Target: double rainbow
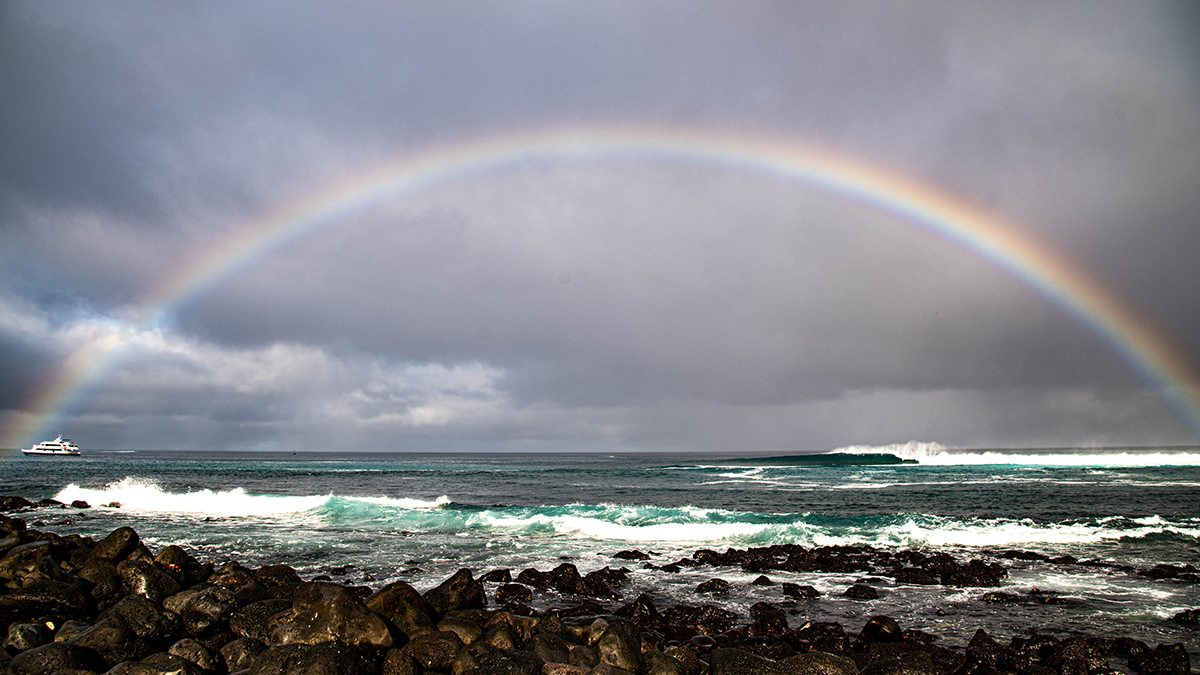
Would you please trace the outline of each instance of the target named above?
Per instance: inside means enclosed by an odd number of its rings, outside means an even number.
[[[156,326],[196,298],[285,245],[320,228],[337,225],[342,217],[368,204],[443,183],[532,161],[579,161],[626,157],[690,162],[769,174],[810,185],[870,206],[950,242],[1000,267],[1085,324],[1152,385],[1156,393],[1200,439],[1200,387],[1188,363],[1163,336],[1070,262],[1001,220],[924,183],[841,154],[785,139],[749,136],[704,129],[613,126],[557,129],[505,134],[441,146],[410,154],[345,179],[246,223],[239,232],[180,268],[140,303],[142,326]],[[4,439],[9,446],[39,437],[74,410],[89,389],[104,377],[119,356],[120,349],[93,348],[70,358],[30,407],[29,421]]]

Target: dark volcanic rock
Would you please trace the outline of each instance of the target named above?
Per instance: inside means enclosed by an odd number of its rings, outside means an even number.
[[[1200,581],[1200,570],[1190,564],[1184,565],[1158,564],[1151,568],[1140,570],[1136,573],[1142,576],[1153,579],[1172,579],[1190,582],[1196,582]]]
[[[858,642],[862,644],[897,642],[901,641],[904,637],[902,629],[894,619],[884,615],[880,615],[870,618],[859,633]]]
[[[649,554],[635,550],[624,550],[616,553],[613,557],[617,559],[628,560],[634,560],[641,561],[648,560],[652,557]]]
[[[496,602],[500,604],[514,604],[531,602],[533,597],[532,591],[527,587],[521,584],[512,583],[505,584],[496,589],[495,596]]]
[[[721,594],[728,593],[730,588],[729,582],[723,579],[715,578],[698,584],[695,590],[700,593],[710,593]]]
[[[395,581],[366,599],[365,603],[367,607],[385,619],[400,632],[410,636],[433,629],[434,623],[432,617],[435,613],[434,609],[427,603],[424,597],[409,584],[403,581]]]
[[[124,662],[109,670],[106,675],[202,675],[202,671],[193,663],[180,657],[165,653],[155,653],[137,662]]]
[[[934,585],[939,583],[939,578],[922,568],[912,567],[898,569],[895,574],[896,583],[918,585]]]
[[[616,622],[609,625],[596,644],[600,662],[636,673],[641,668],[641,640],[630,624],[625,622]]]
[[[127,555],[138,547],[140,540],[139,535],[131,527],[122,527],[115,530],[97,543],[91,554],[95,557],[116,562],[122,560]]]
[[[731,648],[716,648],[709,654],[710,671],[711,675],[773,675],[781,672],[776,662],[744,650]]]
[[[1170,620],[1174,622],[1193,626],[1200,625],[1200,609],[1188,609],[1179,612],[1172,616]]]
[[[199,642],[190,638],[186,638],[175,643],[168,648],[167,653],[173,656],[185,659],[205,671],[213,671],[217,669],[220,662],[209,649]]]
[[[384,649],[392,646],[392,637],[383,619],[365,606],[344,587],[327,583],[309,583],[298,588],[293,597],[293,617],[291,622],[282,624],[272,632],[272,642],[279,645],[340,643],[347,645]]]
[[[57,623],[70,619],[83,620],[92,616],[93,604],[77,587],[61,581],[47,580],[39,580],[19,589],[6,591],[0,595],[0,625],[6,625],[17,621],[40,622],[51,620]]]
[[[220,654],[227,670],[231,672],[249,668],[256,657],[266,649],[265,644],[258,640],[246,638],[241,638],[228,643],[220,648]]]
[[[751,582],[751,585],[760,586],[769,586],[775,583],[768,577],[764,575],[760,575]]]
[[[472,577],[470,570],[464,568],[458,571],[439,585],[424,594],[424,598],[436,613],[441,615],[453,610],[482,608],[486,606],[487,600],[483,585]]]
[[[25,651],[15,656],[9,664],[10,671],[17,675],[38,675],[71,669],[87,672],[103,672],[108,668],[94,651],[70,643],[53,643]]]
[[[454,633],[430,632],[415,636],[400,650],[402,654],[426,670],[445,671],[451,668],[457,656],[459,649],[463,647],[461,640]]]
[[[855,599],[877,599],[879,596],[878,590],[873,587],[865,584],[854,584],[843,593],[843,596]]]
[[[250,675],[371,675],[377,671],[377,666],[369,656],[356,648],[335,644],[327,645],[289,645],[270,648],[258,654],[249,670]]]
[[[737,615],[727,610],[711,605],[705,605],[698,607],[683,605],[675,605],[662,612],[662,622],[667,625],[684,628],[691,632],[706,635],[711,635],[725,632],[731,629],[737,622]]]
[[[7,632],[3,645],[5,649],[14,654],[46,644],[52,637],[49,630],[44,623],[13,623],[8,626]]]
[[[0,496],[0,512],[9,512],[33,507],[33,503],[27,499],[19,496]]]
[[[986,563],[981,560],[973,560],[965,565],[954,564],[945,566],[941,572],[941,580],[944,585],[968,587],[979,586],[998,586],[1007,575],[1007,570],[1001,565],[997,563]]]
[[[659,621],[660,615],[650,595],[642,593],[632,602],[617,609],[614,613],[640,626],[655,626]]]
[[[243,638],[249,638],[265,643],[270,640],[272,632],[281,624],[291,619],[290,611],[292,607],[292,600],[277,598],[252,603],[233,612],[229,619],[229,628],[234,634]]]
[[[1131,665],[1142,673],[1171,674],[1185,674],[1191,672],[1189,657],[1181,642],[1169,645],[1159,645],[1152,650],[1131,656],[1129,660]]]
[[[786,596],[804,599],[812,599],[820,596],[821,594],[816,588],[810,585],[800,585],[787,582],[782,583],[782,593]]]
[[[150,561],[143,559],[127,559],[120,562],[116,567],[116,571],[126,592],[145,597],[156,603],[160,603],[170,596],[180,592],[181,588],[177,581]]]
[[[480,576],[478,580],[483,583],[510,583],[512,579],[511,571],[507,569],[497,569],[488,572]]]
[[[452,666],[452,670],[455,675],[543,675],[543,661],[531,652],[523,650],[498,650],[482,642],[459,652]]]
[[[211,586],[198,591],[187,600],[180,609],[179,613],[186,631],[193,636],[200,635],[215,627],[220,627],[232,617],[237,607],[237,601],[233,592],[223,586]]]

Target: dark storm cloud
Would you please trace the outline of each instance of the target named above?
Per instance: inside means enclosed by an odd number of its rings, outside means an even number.
[[[183,307],[168,326],[138,326],[135,306],[181,266],[276,209],[403,153],[516,130],[612,123],[689,126],[815,142],[936,186],[1005,219],[1096,276],[1189,355],[1200,354],[1200,311],[1193,300],[1200,126],[1194,11],[1181,5],[797,3],[251,3],[238,6],[26,3],[0,9],[0,85],[12,94],[0,108],[0,336],[4,424],[23,419],[48,366],[99,340],[124,354],[75,412],[74,422],[101,445],[153,445],[157,437],[188,438],[180,446],[323,448],[381,436],[394,448],[806,449],[913,438],[992,445],[1191,440],[1142,375],[1063,308],[1064,298],[1035,292],[987,259],[853,200],[765,173],[659,158],[531,163],[451,181],[361,208],[262,259]]]

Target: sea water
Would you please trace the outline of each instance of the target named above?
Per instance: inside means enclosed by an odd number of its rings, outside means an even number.
[[[1001,559],[1008,548],[1134,566],[1200,563],[1200,448],[953,451],[935,444],[908,444],[783,457],[616,454],[403,454],[90,451],[79,458],[0,457],[0,493],[90,503],[88,510],[39,509],[23,517],[50,531],[100,536],[123,524],[133,526],[153,549],[174,543],[209,561],[236,560],[248,565],[287,563],[307,577],[331,573],[338,582],[377,586],[402,578],[424,591],[458,569],[549,569],[567,560],[584,572],[624,564],[630,571],[623,602],[647,591],[660,605],[713,602],[747,617],[753,602],[783,600],[778,586],[751,586],[754,576],[736,568],[699,567],[672,574],[611,557],[625,548],[652,553],[651,563],[664,565],[697,550],[784,544],[811,546],[850,544],[948,551],[962,559],[1001,560],[1010,575],[1000,589],[882,584],[879,600],[859,601],[840,597],[862,574],[770,573],[771,579],[813,585],[825,595],[794,607],[792,620],[840,621],[853,631],[871,614],[890,614],[904,625],[944,636],[945,644],[961,646],[979,626],[1003,639],[1035,629],[1061,634],[1128,635],[1151,642],[1183,642],[1191,654],[1200,651],[1196,630],[1167,620],[1182,609],[1200,607],[1200,585],[1178,581],[1154,580],[1112,568]],[[979,600],[989,589],[1025,594],[1033,588],[1058,593],[1072,601],[1062,605],[993,605]],[[719,575],[735,589],[726,596],[697,596],[695,584]],[[540,593],[534,604],[566,606],[572,599]]]

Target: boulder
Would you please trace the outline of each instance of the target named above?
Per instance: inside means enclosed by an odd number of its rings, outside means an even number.
[[[295,644],[268,648],[256,656],[249,670],[249,675],[372,675],[378,671],[378,666],[369,655],[356,648],[338,644],[310,645]]]
[[[643,593],[632,602],[617,609],[614,613],[618,616],[626,619],[639,626],[654,626],[660,621],[660,615],[651,597],[647,594]]]
[[[640,637],[630,624],[625,622],[616,622],[609,625],[596,644],[600,662],[604,663],[636,673],[642,665],[641,652],[641,641]]]
[[[233,612],[228,621],[231,632],[242,638],[250,638],[264,643],[270,640],[272,631],[280,625],[291,619],[292,601],[279,598],[252,603]]]
[[[81,620],[91,619],[94,610],[92,601],[75,586],[61,581],[49,580],[38,580],[18,589],[0,593],[0,626],[22,621],[29,622],[50,620],[57,623],[68,619]]]
[[[464,568],[458,571],[435,588],[425,593],[424,597],[430,607],[440,616],[450,611],[462,609],[479,609],[486,606],[487,600],[483,585],[472,577],[470,570]]]
[[[518,583],[510,583],[502,585],[496,589],[495,596],[496,602],[501,605],[510,604],[528,603],[532,601],[532,592],[528,587]]]
[[[453,675],[543,675],[543,660],[530,652],[522,650],[500,650],[483,643],[479,643],[459,652],[452,665]]]
[[[219,652],[227,671],[233,672],[249,668],[256,657],[266,649],[265,644],[258,640],[247,638],[241,638],[230,642],[220,648]]]
[[[181,588],[177,581],[149,560],[141,559],[126,559],[117,564],[116,571],[126,592],[144,597],[157,604],[161,604],[166,598],[180,592]]]
[[[137,662],[124,662],[107,671],[106,675],[202,675],[202,671],[193,663],[181,657],[165,653],[155,653]]]
[[[478,580],[485,583],[510,583],[512,579],[511,571],[507,569],[497,569],[488,572],[480,576]]]
[[[140,545],[140,538],[136,531],[127,526],[118,528],[105,537],[96,544],[92,553],[94,557],[115,562],[122,560]]]
[[[856,675],[859,670],[854,660],[849,657],[818,651],[790,656],[778,662],[777,668],[780,673],[802,675]]]
[[[625,550],[617,552],[613,556],[614,558],[624,560],[632,560],[641,561],[648,560],[652,557],[647,553],[635,550]]]
[[[210,586],[200,590],[188,598],[179,611],[185,629],[190,635],[199,636],[215,628],[223,627],[230,619],[237,608],[237,600],[233,592],[223,586]]]
[[[710,671],[711,675],[775,675],[779,674],[778,664],[774,661],[741,649],[729,648],[716,648],[709,654]]]
[[[861,645],[869,645],[875,643],[901,642],[904,638],[903,630],[895,620],[885,615],[878,615],[869,619],[860,631],[857,642]]]
[[[842,594],[845,597],[856,599],[877,599],[879,596],[878,590],[873,587],[865,584],[858,583],[851,586]]]
[[[784,596],[793,597],[803,599],[812,599],[820,596],[822,594],[816,588],[810,585],[800,585],[787,582],[782,583],[782,592]]]
[[[1171,674],[1177,673],[1184,674],[1191,672],[1189,656],[1182,643],[1175,643],[1168,645],[1161,644],[1151,650],[1131,656],[1129,660],[1131,665],[1142,673]]]
[[[381,589],[366,599],[365,603],[368,608],[385,619],[400,633],[409,636],[432,630],[434,625],[432,617],[436,613],[423,596],[409,584],[403,581],[396,581]]]
[[[698,584],[695,590],[700,593],[721,594],[728,593],[730,586],[729,582],[723,579],[718,578],[714,578]]]
[[[1000,563],[986,563],[981,560],[972,560],[964,566],[956,563],[943,566],[941,573],[941,581],[943,585],[966,587],[991,586],[999,586],[1007,576],[1007,571]]]
[[[312,645],[336,643],[360,647],[384,649],[392,646],[392,637],[383,619],[370,610],[343,587],[327,583],[308,583],[298,588],[293,597],[292,620],[277,627],[272,633],[272,643],[279,645]]]
[[[0,496],[0,512],[10,512],[33,507],[33,502],[25,498],[18,496]]]
[[[203,644],[191,638],[185,638],[173,644],[168,648],[167,653],[186,660],[205,671],[216,671],[220,665],[219,659]]]
[[[16,655],[8,665],[9,670],[16,675],[40,675],[67,670],[102,672],[107,670],[107,666],[94,651],[73,644],[56,642],[31,649]]]
[[[9,652],[14,654],[46,644],[51,641],[51,632],[44,623],[13,623],[8,626],[7,633],[2,646]]]
[[[436,632],[427,632],[414,637],[400,650],[402,655],[419,665],[424,670],[446,671],[450,669],[463,645],[458,636],[452,633]]]

